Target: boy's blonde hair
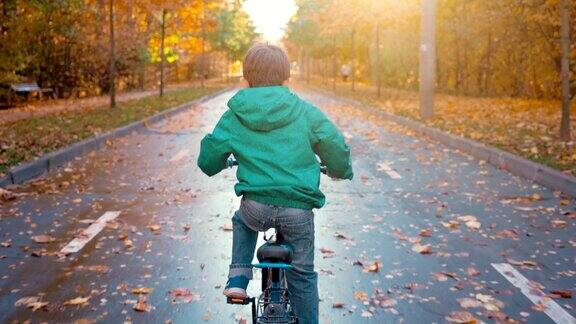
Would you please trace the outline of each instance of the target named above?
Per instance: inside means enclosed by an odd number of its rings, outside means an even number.
[[[250,87],[261,87],[282,85],[290,76],[290,62],[285,52],[280,47],[273,45],[259,43],[252,46],[248,51],[243,62],[243,75]]]

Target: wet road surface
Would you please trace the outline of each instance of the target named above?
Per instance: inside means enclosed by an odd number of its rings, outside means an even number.
[[[570,294],[576,289],[575,223],[576,213],[575,201],[434,142],[417,136],[408,130],[326,96],[304,91],[301,95],[324,109],[343,131],[352,149],[355,178],[352,182],[322,179],[322,188],[328,198],[325,208],[316,211],[316,268],[320,275],[321,323],[441,323],[449,320],[464,322],[470,315],[484,322],[512,320],[533,323],[572,323],[576,304]],[[195,165],[201,137],[212,129],[233,92],[229,92],[140,133],[109,143],[105,148],[39,180],[13,190],[20,194],[16,200],[0,206],[0,322],[76,322],[193,323],[197,322],[234,323],[249,319],[249,307],[227,305],[222,294],[231,254],[231,217],[240,202],[233,192],[234,170],[227,170],[209,179]],[[57,253],[75,238],[83,240],[90,236],[86,229],[98,225],[97,219],[111,210],[121,212],[78,252],[63,257]],[[259,282],[250,284],[249,294],[257,295]]]

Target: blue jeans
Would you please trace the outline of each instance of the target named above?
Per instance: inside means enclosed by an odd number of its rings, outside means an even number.
[[[319,322],[318,303],[319,303],[317,283],[317,274],[314,270],[314,215],[312,210],[289,208],[263,204],[250,200],[242,199],[240,208],[234,215],[232,219],[233,225],[233,237],[232,260],[229,274],[230,278],[241,275],[252,279],[252,262],[259,232],[274,228],[279,229],[287,243],[291,244],[294,250],[293,269],[286,271],[288,289],[295,313],[301,324],[315,324]]]

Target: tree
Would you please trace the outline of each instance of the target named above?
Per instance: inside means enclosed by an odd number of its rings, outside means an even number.
[[[561,0],[507,0],[491,1],[445,0],[437,2],[436,14],[437,44],[436,91],[454,95],[560,99],[562,91],[560,80],[562,53],[560,35]],[[390,87],[417,90],[419,85],[418,73],[421,29],[419,11],[421,0],[377,0],[298,0],[299,9],[289,24],[286,44],[291,55],[295,56],[309,48],[314,59],[330,58],[334,53],[337,62],[350,62],[352,56],[350,31],[355,26],[354,49],[357,81],[378,84],[378,78],[382,79],[382,87]],[[570,93],[573,98],[576,91],[576,63],[570,65]],[[379,23],[381,51],[374,50],[376,27]],[[576,61],[576,48],[571,47],[569,54],[571,62]],[[576,44],[576,31],[569,35],[570,44]],[[569,7],[570,17],[576,16],[576,6]],[[329,43],[336,36],[336,51]]]
[[[162,9],[161,32],[160,61],[161,59],[160,66],[160,85],[159,96],[162,97],[164,93],[165,79],[165,67],[166,59],[165,44],[166,22],[167,11],[166,9]]]
[[[109,16],[110,38],[110,95],[110,108],[115,108],[116,104],[116,85],[115,87],[116,79],[116,61],[115,50],[114,27],[114,0],[110,0],[109,7],[110,5],[109,12]]]
[[[562,25],[561,29],[562,47],[562,66],[561,70],[562,82],[562,113],[560,133],[561,138],[566,141],[569,141],[571,137],[570,132],[570,101],[571,97],[570,92],[570,18],[569,20],[570,14],[569,0],[562,0]]]
[[[212,48],[215,50],[224,52],[229,61],[234,61],[241,60],[247,51],[259,35],[256,32],[248,15],[241,8],[239,4],[235,3],[230,6],[225,6],[218,8],[214,14],[216,18],[216,25],[212,32],[207,36]]]

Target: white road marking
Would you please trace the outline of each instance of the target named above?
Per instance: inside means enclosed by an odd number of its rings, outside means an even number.
[[[79,251],[101,231],[105,227],[106,223],[116,218],[120,215],[121,211],[109,211],[105,213],[82,232],[82,237],[75,238],[64,247],[61,249],[60,253],[66,254],[75,253]]]
[[[181,150],[175,155],[170,159],[170,162],[177,162],[181,160],[189,155],[189,151],[188,149],[185,149]]]
[[[400,179],[402,178],[400,174],[399,174],[394,170],[392,169],[388,163],[378,163],[377,166],[377,170],[386,172],[387,174],[390,178],[395,180]]]
[[[576,323],[576,319],[572,316],[564,309],[539,289],[530,284],[530,281],[526,278],[508,263],[502,263],[498,264],[492,263],[492,266],[511,283],[520,289],[523,294],[531,301],[535,304],[543,304],[546,308],[545,312],[555,323],[562,324],[572,324]]]

